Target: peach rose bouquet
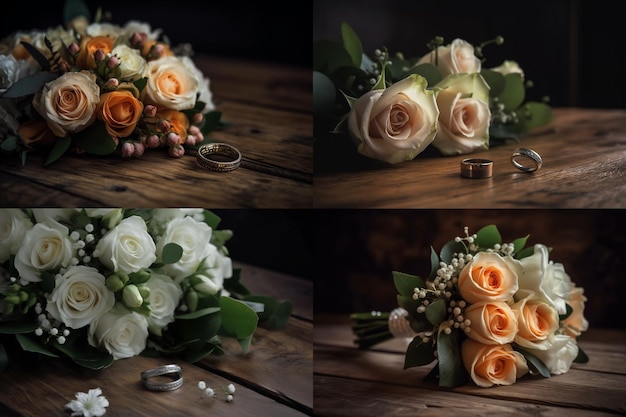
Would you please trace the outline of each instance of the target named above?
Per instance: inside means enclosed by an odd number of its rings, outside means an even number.
[[[221,125],[221,115],[213,103],[209,80],[196,66],[191,57],[193,52],[189,45],[172,46],[160,29],[153,29],[149,23],[132,20],[120,26],[97,18],[91,23],[87,6],[77,1],[67,2],[64,25],[43,30],[29,30],[19,31],[0,41],[0,150],[19,154],[24,164],[29,151],[47,152],[46,166],[70,151],[100,155],[118,154],[122,157],[141,157],[147,149],[162,148],[172,157],[181,157],[187,149],[196,148],[208,139],[206,135]]]
[[[496,225],[489,225],[471,235],[465,227],[465,234],[448,242],[438,254],[432,249],[431,257],[432,269],[427,279],[397,271],[393,273],[394,284],[398,292],[399,307],[390,313],[377,312],[352,314],[353,328],[359,348],[364,349],[391,338],[400,337],[409,340],[405,358],[404,369],[436,363],[433,372],[437,375],[441,386],[452,387],[463,385],[469,380],[481,387],[487,387],[513,384],[524,375],[531,374],[546,377],[566,373],[574,362],[583,363],[589,359],[577,343],[578,337],[589,328],[584,315],[585,300],[584,289],[576,286],[561,264],[550,259],[548,248],[542,244],[526,247],[528,236],[504,244]]]
[[[327,132],[349,136],[356,145],[359,153],[369,158],[393,164],[411,160],[428,148],[434,148],[442,155],[462,155],[486,149],[510,138],[517,138],[551,121],[552,113],[545,97],[539,101],[527,100],[527,89],[532,86],[532,81],[525,79],[524,72],[516,61],[507,60],[500,65],[487,68],[484,50],[489,43],[502,44],[504,38],[500,37],[476,46],[461,38],[456,38],[446,44],[443,38],[437,37],[427,44],[429,51],[418,57],[408,58],[401,52],[391,55],[387,49],[377,49],[372,56],[365,53],[359,37],[345,21],[341,27],[342,42],[319,40],[314,43],[313,79],[315,135],[321,139],[327,137]],[[378,96],[395,95],[405,89],[410,79],[420,89],[412,95],[407,95],[399,102],[412,103],[416,94],[423,96],[432,95],[436,102],[436,110],[432,110],[421,101],[404,107],[400,112],[396,106],[372,105]],[[430,131],[415,132],[415,126],[428,126],[434,115],[436,119]]]

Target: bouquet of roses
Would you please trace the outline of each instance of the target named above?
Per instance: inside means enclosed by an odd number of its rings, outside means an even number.
[[[439,255],[431,249],[431,272],[427,279],[405,273],[393,272],[393,278],[398,294],[399,308],[390,313],[356,313],[352,315],[353,327],[359,347],[364,349],[394,337],[412,337],[406,350],[404,369],[437,362],[429,377],[438,376],[440,386],[453,387],[463,385],[469,378],[479,386],[510,385],[526,374],[539,374],[545,377],[566,373],[574,362],[586,363],[588,359],[576,340],[589,327],[584,315],[585,296],[583,288],[576,286],[560,264],[550,260],[550,249],[541,243],[525,248],[528,236],[516,239],[511,243],[503,243],[497,227],[490,224],[471,236],[466,229],[464,237],[457,237],[445,245]]]
[[[122,26],[102,21],[99,13],[94,22],[89,23],[90,10],[80,1],[67,1],[65,9],[65,25],[43,30],[19,31],[0,41],[0,147],[3,151],[19,153],[24,164],[29,151],[47,151],[46,165],[52,163],[70,150],[97,155],[119,154],[124,157],[140,157],[148,148],[166,148],[171,157],[182,157],[186,147],[196,148],[206,140],[205,135],[220,126],[221,113],[215,110],[208,79],[196,66],[191,57],[193,50],[189,45],[172,46],[160,29],[153,30],[148,22],[130,21]]]
[[[210,211],[199,209],[112,209],[0,209],[0,370],[7,365],[10,348],[56,357],[67,357],[83,366],[95,369],[107,367],[115,360],[140,355],[174,355],[190,362],[195,362],[211,354],[223,354],[221,337],[237,339],[245,353],[249,349],[258,325],[279,329],[285,325],[291,312],[291,302],[251,293],[240,281],[241,270],[233,267],[226,244],[233,231],[218,229],[220,218]]]
[[[427,44],[430,51],[419,57],[406,58],[401,52],[391,56],[386,49],[376,50],[373,57],[364,54],[360,40],[348,24],[343,22],[341,29],[343,43],[320,39],[314,45],[314,110],[316,130],[324,132],[348,133],[361,155],[393,164],[411,160],[431,145],[444,155],[469,154],[510,138],[517,138],[535,128],[549,123],[552,118],[551,108],[543,101],[526,101],[526,89],[532,85],[517,62],[508,60],[494,68],[484,68],[484,47],[491,43],[503,44],[502,36],[476,47],[459,37],[446,45],[443,38],[437,37]]]

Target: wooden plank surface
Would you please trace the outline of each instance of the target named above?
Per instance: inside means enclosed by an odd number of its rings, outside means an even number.
[[[435,364],[403,370],[406,342],[400,339],[389,341],[367,351],[355,348],[348,318],[340,315],[316,314],[314,337],[314,371],[315,413],[319,416],[376,416],[399,415],[412,410],[426,416],[453,415],[463,410],[463,415],[507,415],[525,416],[538,415],[555,416],[560,415],[583,416],[623,415],[626,411],[626,331],[614,329],[591,329],[582,336],[580,344],[590,357],[588,364],[574,364],[568,373],[548,378],[527,376],[510,386],[480,388],[469,382],[463,386],[452,389],[441,388],[433,381],[424,381],[425,377]]]
[[[395,165],[388,165],[360,156],[352,143],[340,137],[317,139],[315,151],[314,205],[319,208],[329,207],[346,208],[549,208],[626,208],[626,109],[612,109],[556,108],[554,112],[555,118],[550,126],[534,132],[520,141],[493,147],[487,151],[473,153],[468,157],[494,160],[493,177],[486,179],[468,179],[460,176],[460,161],[469,156],[441,156],[432,152],[421,153],[412,161]],[[535,149],[543,158],[543,167],[534,173],[525,173],[515,168],[509,161],[513,150],[519,146]]]
[[[196,64],[209,78],[214,101],[227,126],[209,134],[209,138],[236,146],[243,155],[241,167],[233,172],[211,172],[197,165],[194,152],[190,151],[180,159],[171,158],[163,151],[148,150],[141,158],[123,159],[116,156],[98,157],[67,155],[48,167],[44,167],[44,155],[30,155],[25,167],[12,155],[0,154],[0,206],[11,207],[111,206],[134,207],[196,206],[219,208],[299,208],[312,206],[313,155],[311,78],[310,72],[304,68],[204,56],[195,56]]]
[[[257,329],[254,342],[246,356],[236,342],[224,340],[226,354],[222,356],[210,356],[195,364],[186,363],[172,358],[152,358],[140,356],[116,361],[110,367],[100,371],[92,371],[62,360],[40,359],[18,364],[13,362],[8,370],[0,373],[0,415],[21,417],[64,416],[63,406],[74,398],[74,393],[100,387],[110,403],[105,416],[171,417],[216,415],[223,416],[304,416],[313,414],[313,380],[312,319],[306,319],[307,311],[312,311],[312,282],[244,264],[239,264],[248,275],[245,280],[254,277],[256,288],[271,288],[277,297],[288,299],[302,306],[299,316],[293,315],[285,328],[277,330]],[[153,392],[144,388],[140,379],[140,372],[168,363],[179,363],[183,369],[184,383],[179,390],[168,392]],[[196,385],[202,380],[220,394],[217,398],[206,398]],[[228,404],[224,399],[223,390],[230,382],[236,386],[235,400]]]

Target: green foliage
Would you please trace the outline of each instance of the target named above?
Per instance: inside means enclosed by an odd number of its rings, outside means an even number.
[[[522,354],[526,360],[529,367],[531,369],[545,378],[550,378],[551,374],[549,370],[541,360],[534,355],[528,351],[522,348],[518,345],[514,345],[514,349]]]
[[[488,225],[479,230],[476,234],[476,237],[474,241],[475,245],[482,249],[493,248],[497,244],[502,244],[502,239],[500,233],[495,225]]]
[[[0,96],[0,98],[9,99],[18,98],[34,94],[42,90],[43,86],[47,83],[57,78],[59,74],[46,71],[42,71],[27,76],[16,82]]]
[[[180,245],[171,242],[164,245],[162,253],[162,262],[165,264],[173,264],[179,261],[183,254],[183,249]]]
[[[350,56],[353,65],[359,67],[361,66],[363,52],[362,45],[360,40],[354,31],[347,23],[343,22],[341,26],[341,31],[343,42],[344,47]]]
[[[81,150],[90,154],[101,156],[108,155],[114,152],[116,148],[116,143],[107,131],[104,123],[93,123],[92,125],[72,136],[74,146],[75,145]]]
[[[459,336],[457,331],[452,331],[449,336],[443,332],[439,333],[437,340],[437,349],[439,380],[439,385],[444,387],[453,388],[465,384],[468,379],[468,375],[463,365],[461,356]]]
[[[416,336],[409,344],[406,351],[404,366],[404,370],[413,367],[428,365],[433,362],[435,359],[432,343],[423,341],[422,337]]]
[[[424,282],[420,277],[404,273],[403,272],[393,271],[392,275],[395,287],[400,295],[408,297],[412,297],[415,288],[422,287],[426,284]]]

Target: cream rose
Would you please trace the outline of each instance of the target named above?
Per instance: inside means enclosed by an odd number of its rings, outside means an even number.
[[[471,304],[481,301],[507,301],[512,300],[513,296],[518,290],[518,273],[519,267],[516,260],[508,256],[504,257],[492,252],[479,252],[473,258],[461,271],[458,278],[458,288],[464,300]]]
[[[156,258],[156,245],[147,230],[146,222],[139,216],[132,216],[123,220],[116,226],[110,230],[101,238],[96,247],[96,255],[105,267],[114,272],[122,272],[127,273],[136,272],[147,268],[155,262]]]
[[[210,81],[208,77],[206,77],[191,58],[186,56],[182,56],[181,59],[183,63],[199,82],[199,95],[198,100],[204,102],[205,106],[202,111],[203,113],[211,111],[215,109],[215,105],[213,101],[213,96],[212,92],[210,88]]]
[[[547,350],[530,350],[528,351],[538,358],[549,370],[551,374],[558,375],[568,372],[573,362],[578,355],[579,349],[575,340],[566,335],[556,335],[554,342]]]
[[[575,339],[588,329],[589,324],[584,314],[585,303],[587,299],[584,294],[584,288],[574,286],[571,291],[568,303],[573,309],[572,313],[562,322],[562,326],[566,334]]]
[[[17,252],[14,262],[22,284],[42,281],[40,276],[42,271],[52,271],[62,267],[68,267],[72,259],[74,252],[72,241],[68,237],[69,232],[68,228],[58,223],[49,225],[45,223],[36,223],[34,227],[26,232],[23,242]]]
[[[146,102],[162,108],[166,108],[174,110],[187,110],[194,107],[199,86],[199,80],[195,78],[194,74],[187,68],[180,58],[173,56],[166,56],[149,62],[145,74],[148,78],[148,82],[144,90]]]
[[[474,382],[481,387],[490,387],[496,385],[511,385],[515,383],[517,379],[528,373],[529,369],[525,359],[521,353],[514,351],[510,344],[498,345],[486,345],[469,338],[463,341],[461,347],[461,353],[464,366]]]
[[[134,81],[143,77],[147,66],[147,63],[138,50],[130,47],[127,45],[121,44],[114,47],[111,53],[119,58],[120,64],[119,68],[121,72],[120,80],[127,81]]]
[[[95,109],[100,99],[100,89],[95,80],[95,75],[88,75],[83,72],[67,72],[50,82],[45,84],[41,92],[37,94],[33,100],[33,105],[39,114],[47,121],[50,128],[57,137],[64,137],[71,133],[78,132],[88,127],[94,122],[96,115]]]
[[[22,244],[27,231],[33,228],[33,224],[29,217],[20,209],[4,209],[0,211],[0,264],[8,260],[10,256],[15,255]]]
[[[516,312],[518,317],[518,326],[519,330],[515,338],[515,342],[522,347],[543,350],[548,350],[553,343],[555,334],[559,327],[559,317],[555,309],[542,298],[536,298],[534,293],[520,294],[522,297],[511,306],[512,310]],[[524,291],[519,292],[524,293]]]
[[[443,46],[439,46],[437,50],[437,59],[435,59],[435,52],[433,51],[422,57],[416,64],[417,65],[428,63],[436,65],[444,77],[450,74],[465,73],[479,73],[481,70],[481,61],[475,55],[473,45],[464,40],[458,38],[453,40],[450,44]]]
[[[502,301],[481,301],[467,307],[463,313],[465,318],[470,320],[470,326],[471,330],[467,335],[472,339],[485,344],[503,344],[512,343],[518,331],[518,326],[516,314],[506,302]]]
[[[501,73],[503,75],[515,73],[520,74],[523,81],[524,77],[524,72],[516,61],[505,60],[502,64],[496,67],[490,68],[490,70]]]
[[[174,321],[174,313],[179,303],[182,293],[181,286],[174,282],[172,278],[163,274],[152,273],[150,279],[144,284],[149,288],[150,292],[149,300],[150,314],[148,318],[149,332],[161,337],[163,328]]]
[[[356,145],[359,153],[370,158],[376,159],[393,164],[411,160],[424,150],[433,141],[437,131],[437,120],[439,113],[433,92],[426,89],[427,81],[419,75],[412,75],[402,80],[397,82],[385,89],[371,90],[359,98],[352,106],[348,119],[348,128],[350,136]]]
[[[128,311],[118,303],[114,308],[110,310],[102,316],[95,322],[90,325],[88,335],[88,341],[91,346],[104,348],[112,355],[115,360],[132,357],[138,355],[145,349],[148,336],[148,323],[146,317],[138,313]]]
[[[544,244],[536,244],[534,247],[534,254],[520,260],[523,270],[519,277],[519,288],[541,294],[557,311],[560,316],[566,314],[566,301],[569,297],[573,284],[563,265],[559,263],[555,263],[549,259],[549,250]]]
[[[48,297],[46,309],[52,317],[62,322],[69,327],[77,329],[92,323],[114,306],[115,302],[115,295],[105,286],[105,277],[95,268],[82,265],[77,265],[69,268],[65,274],[57,276],[55,280],[55,288]]]
[[[196,220],[192,217],[184,217],[174,219],[168,223],[164,233],[158,240],[157,247],[158,259],[161,259],[164,246],[169,243],[174,243],[180,245],[183,251],[181,259],[177,263],[165,265],[163,268],[166,273],[174,278],[178,282],[196,271],[211,254],[216,251],[216,247],[210,243],[212,230],[206,223]]]
[[[438,120],[438,131],[432,144],[445,155],[467,154],[477,150],[485,150],[489,148],[489,130],[491,114],[489,106],[489,86],[478,72],[469,74],[453,74],[446,77],[434,87],[437,103],[440,113]]]

